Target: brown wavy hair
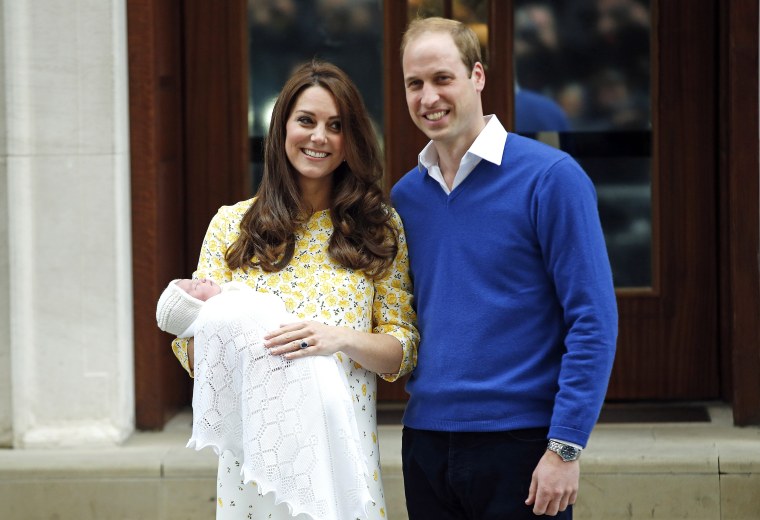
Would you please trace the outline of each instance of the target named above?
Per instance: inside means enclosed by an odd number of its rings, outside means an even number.
[[[307,221],[313,210],[302,198],[297,178],[299,174],[287,158],[285,150],[286,124],[300,93],[313,86],[320,86],[330,92],[338,108],[344,144],[345,160],[333,173],[330,212],[334,230],[328,244],[328,255],[343,267],[362,271],[371,278],[383,277],[398,253],[398,232],[392,222],[387,197],[380,187],[383,172],[379,146],[364,103],[355,85],[341,69],[329,63],[313,60],[300,66],[285,84],[275,104],[265,145],[263,177],[253,203],[242,218],[239,237],[226,252],[225,259],[231,269],[258,267],[269,272],[279,271],[289,264],[294,254],[296,230]]]

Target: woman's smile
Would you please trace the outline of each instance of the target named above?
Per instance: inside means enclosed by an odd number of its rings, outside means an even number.
[[[331,182],[332,174],[344,159],[343,131],[339,112],[332,94],[321,86],[311,86],[302,91],[297,98],[287,122],[285,144],[286,154],[290,162],[300,175],[298,183],[311,182]]]

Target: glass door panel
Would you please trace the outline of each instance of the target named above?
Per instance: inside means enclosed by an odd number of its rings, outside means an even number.
[[[652,288],[655,284],[653,268],[653,219],[650,44],[652,23],[649,0],[599,0],[595,2],[578,1],[514,0],[512,17],[514,85],[514,131],[565,150],[576,158],[595,183],[599,200],[599,208],[616,286],[620,288]],[[499,73],[489,66],[489,14],[493,12],[488,0],[410,0],[407,5],[407,21],[417,17],[442,16],[454,18],[470,26],[478,36],[487,73]]]
[[[429,17],[438,16],[442,17],[446,16],[446,2],[443,0],[409,0],[407,7],[407,18],[411,20],[417,17],[425,18]]]
[[[329,61],[343,69],[354,81],[361,92],[379,138],[383,137],[383,23],[382,0],[340,1],[286,0],[248,0],[249,80],[249,108],[248,117],[251,152],[252,191],[256,189],[262,173],[263,163],[262,148],[276,97],[295,66],[314,58]]]
[[[597,190],[601,218],[616,287],[653,287],[652,254],[652,151],[650,47],[652,25],[649,0],[599,0],[595,2],[514,0],[514,50],[515,92],[514,97],[515,131],[561,148],[574,156],[593,180]]]
[[[487,63],[488,45],[488,26],[489,4],[488,0],[410,0],[407,5],[407,22],[416,18],[439,17],[451,18],[465,23],[477,34],[481,44],[482,55]]]

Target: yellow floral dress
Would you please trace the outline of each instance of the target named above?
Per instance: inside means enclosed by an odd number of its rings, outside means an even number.
[[[392,335],[402,343],[403,359],[398,373],[381,375],[387,381],[393,381],[411,371],[415,367],[419,337],[415,325],[406,243],[400,218],[392,209],[393,222],[399,231],[399,253],[390,271],[383,279],[374,281],[360,272],[345,268],[334,262],[327,253],[327,244],[333,230],[329,209],[314,213],[297,234],[294,257],[286,268],[277,272],[267,273],[260,269],[229,269],[224,259],[225,251],[238,238],[240,221],[252,203],[252,199],[222,207],[212,219],[205,237],[194,278],[208,277],[219,283],[241,281],[258,291],[274,293],[285,302],[287,310],[302,319],[319,321],[329,325],[349,327],[358,330]],[[347,376],[362,444],[372,478],[369,491],[376,501],[367,519],[387,519],[381,476],[376,418],[376,376],[340,352],[337,357]],[[286,506],[274,504],[271,494],[261,496],[254,484],[243,485],[240,476],[240,461],[227,451],[220,458],[217,482],[217,519],[291,519]],[[186,370],[192,374],[187,355],[187,340],[176,339],[172,344],[173,351]]]

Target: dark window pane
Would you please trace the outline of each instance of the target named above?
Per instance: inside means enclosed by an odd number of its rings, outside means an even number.
[[[409,0],[407,6],[408,19],[411,20],[417,18],[417,17],[424,18],[436,16],[445,16],[444,0]]]
[[[383,135],[383,68],[382,41],[383,13],[381,0],[248,0],[250,65],[249,70],[249,134],[251,138],[252,176],[253,190],[258,185],[262,167],[261,145],[267,133],[273,104],[282,86],[296,66],[315,57],[334,63],[348,73],[361,92],[380,139]]]
[[[571,153],[590,175],[597,189],[600,214],[617,287],[647,287],[652,285],[652,191],[650,60],[651,18],[649,0],[515,0],[514,29],[515,99],[515,131],[559,147]]]

